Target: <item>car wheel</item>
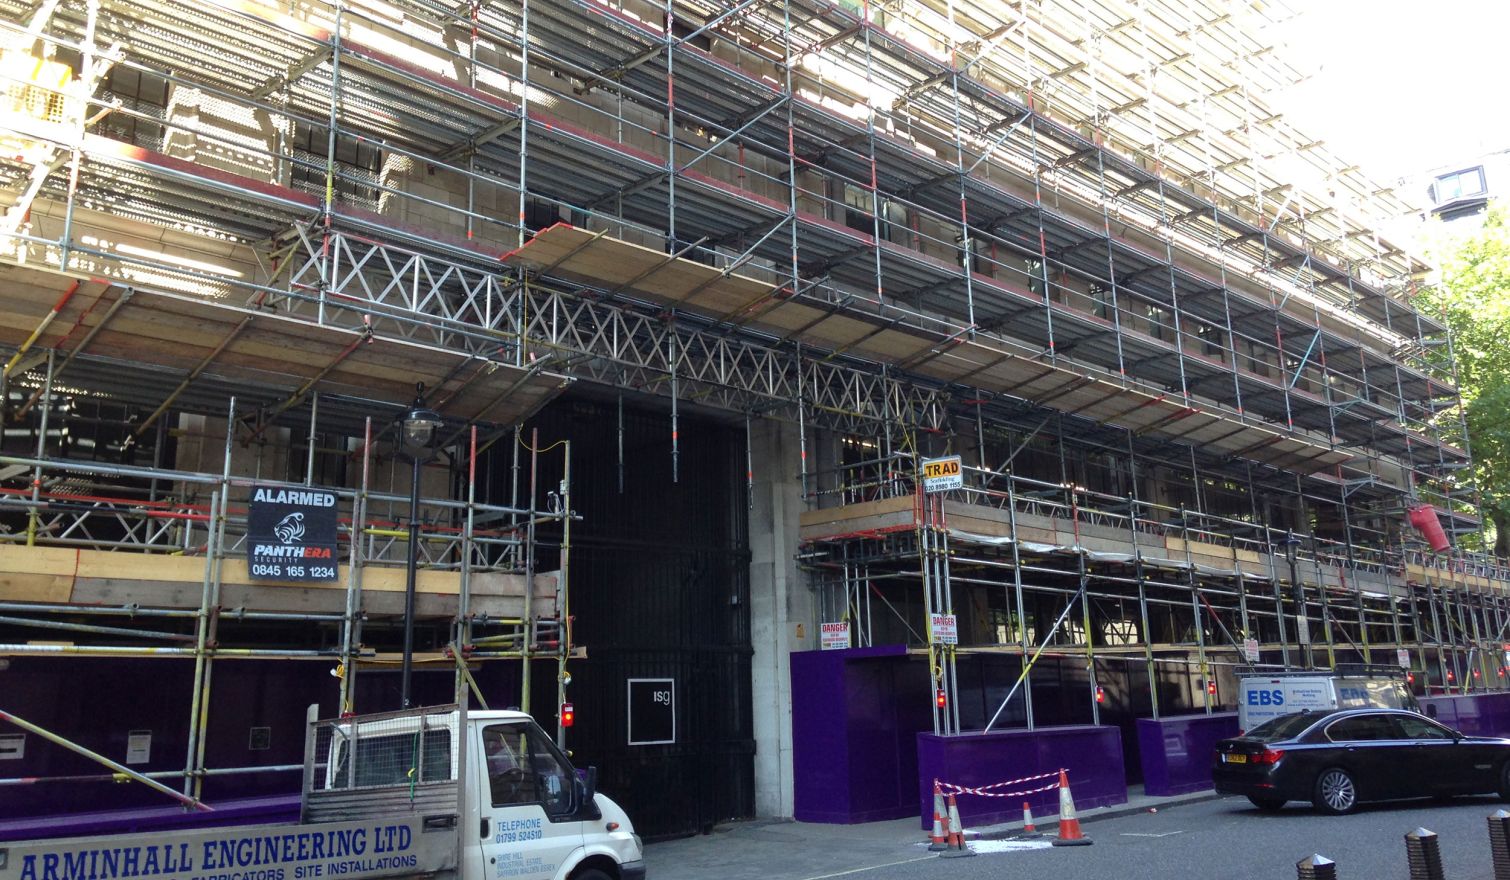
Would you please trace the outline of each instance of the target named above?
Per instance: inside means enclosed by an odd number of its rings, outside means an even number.
[[[1247,798],[1254,806],[1263,811],[1269,812],[1278,811],[1285,805],[1286,800],[1276,797],[1268,797],[1253,795],[1248,795]]]
[[[1351,811],[1357,806],[1357,791],[1353,780],[1347,772],[1339,768],[1330,768],[1325,770],[1318,776],[1313,793],[1313,805],[1318,811],[1329,814],[1343,814]]]

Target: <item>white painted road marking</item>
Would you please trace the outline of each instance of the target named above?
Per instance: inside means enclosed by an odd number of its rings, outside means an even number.
[[[831,878],[851,875],[914,862],[937,858],[936,855],[931,854],[927,856],[882,864],[852,869],[829,874],[816,875],[805,880],[827,880]]]
[[[1161,838],[1183,833],[1183,829],[1174,831],[1161,833],[1133,833],[1124,832],[1119,835],[1121,836],[1145,837],[1150,838]]]
[[[978,840],[970,843],[969,847],[979,854],[989,854],[1050,848],[1053,844],[1048,840]]]

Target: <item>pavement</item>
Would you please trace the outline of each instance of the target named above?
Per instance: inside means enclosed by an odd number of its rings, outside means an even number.
[[[937,857],[918,844],[927,840],[916,816],[901,819],[850,825],[813,824],[779,819],[759,819],[720,824],[709,834],[649,844],[645,849],[649,877],[657,880],[816,880]],[[1219,796],[1210,790],[1169,797],[1145,796],[1141,786],[1132,786],[1126,804],[1076,811],[1082,824],[1213,800]],[[1020,822],[965,829],[969,838],[976,840],[1000,840],[1022,829]],[[1057,829],[1057,816],[1035,817],[1039,830],[1051,836]]]

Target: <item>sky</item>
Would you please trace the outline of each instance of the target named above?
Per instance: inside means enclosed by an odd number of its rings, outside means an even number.
[[[1510,2],[1500,0],[1291,0],[1292,7],[1304,11],[1278,29],[1297,68],[1313,75],[1287,95],[1270,102],[1306,134],[1323,139],[1342,159],[1360,164],[1372,178],[1387,184],[1510,148]]]

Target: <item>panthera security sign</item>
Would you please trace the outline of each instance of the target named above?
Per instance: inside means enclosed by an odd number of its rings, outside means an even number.
[[[249,573],[253,579],[306,582],[333,581],[337,579],[337,498],[334,493],[318,488],[293,488],[254,486],[249,501],[249,517],[247,542]]]
[[[924,460],[921,465],[925,491],[929,493],[963,488],[962,464],[961,457],[956,455],[943,458]]]

